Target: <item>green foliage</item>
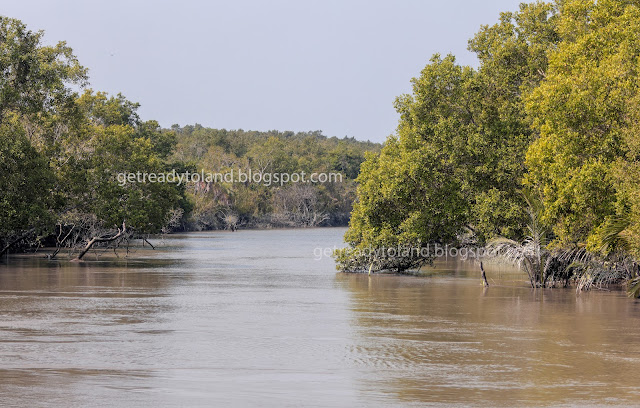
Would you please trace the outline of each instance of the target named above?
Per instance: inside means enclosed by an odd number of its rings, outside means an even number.
[[[477,70],[456,65],[453,57],[434,57],[413,84],[413,94],[399,97],[395,105],[401,117],[397,135],[388,140],[379,156],[370,156],[362,167],[358,197],[346,239],[351,248],[338,254],[339,269],[349,270],[396,268],[397,259],[371,263],[371,259],[357,259],[362,247],[381,248],[392,244],[423,246],[430,242],[455,244],[468,226],[479,243],[488,241],[517,258],[528,268],[533,285],[545,283],[545,269],[557,267],[573,271],[587,287],[590,282],[603,282],[632,276],[623,265],[640,256],[640,96],[639,92],[640,52],[640,5],[637,1],[591,0],[570,0],[547,3],[522,4],[518,12],[501,14],[498,24],[483,27],[468,44],[481,63]],[[539,240],[527,225],[527,205],[534,194],[542,199],[535,218],[538,230],[551,229],[549,246]],[[558,253],[589,250],[589,269],[599,273],[579,273],[580,267],[564,268]],[[429,259],[408,259],[399,269],[418,265]],[[551,263],[541,262],[546,255]],[[419,172],[412,165],[423,166]]]
[[[615,216],[619,196],[616,190],[615,170],[618,165],[617,160],[625,154],[624,134],[631,101],[638,89],[638,59],[640,55],[640,40],[637,35],[640,29],[640,8],[632,2],[612,0],[596,1],[564,1],[558,24],[561,40],[556,48],[549,53],[549,68],[544,81],[527,96],[527,110],[540,136],[528,149],[526,163],[529,169],[525,182],[543,193],[545,206],[544,221],[554,226],[558,245],[573,245],[596,240],[598,228],[608,219]]]
[[[544,79],[548,63],[547,52],[554,47],[558,40],[556,7],[551,3],[537,2],[522,5],[517,13],[506,12],[501,14],[499,23],[492,26],[483,26],[469,43],[469,49],[477,54],[481,64],[474,79],[474,86],[469,89],[474,127],[467,130],[467,147],[471,153],[467,163],[473,163],[466,177],[470,182],[469,199],[472,203],[472,217],[470,221],[481,243],[497,236],[518,238],[524,234],[527,217],[525,211],[526,206],[522,199],[522,177],[526,170],[524,163],[527,148],[537,135],[531,129],[523,107],[523,95],[536,86]]]
[[[381,147],[373,143],[326,137],[320,132],[265,132],[205,128],[198,124],[161,129],[157,121],[143,121],[137,113],[138,105],[122,96],[87,90],[78,96],[73,87],[86,85],[86,72],[66,44],[42,45],[42,32],[30,32],[20,21],[0,16],[0,245],[36,227],[42,231],[78,225],[95,235],[124,222],[137,233],[152,233],[187,220],[190,228],[235,228],[240,225],[259,226],[342,225],[352,214],[345,238],[350,248],[336,254],[340,270],[405,270],[430,262],[429,257],[412,251],[392,256],[371,255],[377,249],[457,244],[471,236],[476,244],[491,242],[527,264],[533,286],[545,283],[549,267],[574,272],[584,287],[622,277],[631,280],[632,293],[637,294],[637,263],[640,245],[640,3],[632,0],[559,0],[554,3],[538,2],[522,4],[517,12],[502,13],[497,24],[482,27],[468,43],[480,62],[477,69],[458,65],[453,56],[434,56],[412,84],[412,94],[398,97],[394,105],[401,118],[396,133]],[[235,170],[281,173],[341,172],[344,183],[273,186],[221,182],[178,186],[164,183],[117,183],[118,172],[164,172],[172,170],[223,172]],[[590,254],[569,268],[556,255],[563,251]]]
[[[46,46],[42,45],[43,32],[33,32],[27,29],[23,23],[18,20],[0,16],[0,123],[4,121],[7,115],[11,112],[21,116],[33,117],[45,113],[49,113],[55,109],[65,109],[74,104],[75,96],[73,92],[67,85],[72,84],[83,84],[86,80],[86,69],[79,64],[71,49],[63,41],[54,46]]]
[[[157,155],[150,139],[136,136],[134,129],[129,126],[112,125],[95,129],[95,135],[91,142],[92,151],[89,176],[91,180],[86,210],[104,222],[108,226],[118,226],[124,221],[139,233],[158,233],[164,225],[169,211],[179,206],[183,191],[173,183],[135,183],[119,184],[116,175],[120,173],[132,173],[143,172],[160,174],[166,171],[164,164]]]
[[[521,195],[525,153],[535,135],[524,112],[522,96],[543,79],[547,64],[547,52],[557,41],[555,8],[546,2],[521,5],[518,13],[502,13],[499,24],[483,27],[470,42],[469,48],[478,55],[482,66],[477,70],[457,65],[453,56],[434,56],[418,78],[412,80],[413,94],[400,96],[396,101],[396,108],[401,118],[396,136],[388,140],[379,157],[371,157],[363,166],[358,180],[361,184],[349,229],[345,237],[351,248],[338,254],[339,268],[345,270],[366,270],[370,265],[349,255],[361,253],[364,247],[380,248],[388,245],[421,246],[431,243],[455,244],[464,232],[471,230],[480,243],[499,235],[514,238],[521,236],[526,230],[527,216]],[[403,261],[379,262],[373,268],[405,270],[430,260],[411,257]]]
[[[181,164],[166,161],[176,144],[175,132],[162,131],[156,121],[142,122],[136,112],[138,104],[129,101],[121,95],[114,97],[88,90],[80,97],[71,86],[86,84],[86,71],[78,62],[71,49],[62,43],[52,47],[42,45],[42,32],[32,33],[18,20],[0,17],[0,172],[0,251],[25,231],[37,231],[45,237],[55,229],[73,228],[78,239],[101,234],[109,228],[127,223],[129,231],[139,234],[159,232],[175,215],[190,211],[184,188],[164,183],[135,183],[119,185],[116,175],[122,172],[161,173]]]
[[[80,66],[71,49],[62,42],[54,46],[42,46],[42,32],[31,32],[20,21],[0,16],[0,168],[0,251],[4,244],[23,231],[34,229],[42,232],[47,230],[55,221],[55,210],[60,203],[52,188],[55,184],[56,176],[52,162],[56,162],[60,150],[54,141],[64,133],[65,129],[74,125],[71,119],[76,113],[75,94],[68,86],[73,84],[82,85],[86,80],[86,70]],[[69,118],[68,126],[61,126],[62,117]]]
[[[421,77],[413,80],[414,96],[405,95],[397,98],[396,107],[401,115],[398,136],[389,138],[385,144],[379,156],[370,155],[362,166],[359,178],[358,197],[345,239],[352,248],[338,255],[339,267],[344,270],[363,270],[370,267],[371,262],[361,257],[370,247],[375,249],[400,247],[417,248],[431,242],[448,243],[455,239],[464,227],[470,205],[464,200],[464,179],[457,176],[462,169],[458,164],[465,160],[464,133],[459,131],[470,123],[468,112],[457,108],[465,104],[465,86],[473,75],[472,71],[456,65],[453,57],[449,56],[441,60],[437,55],[423,71]],[[408,255],[385,261],[377,260],[373,270],[394,269],[400,271],[421,265],[429,260],[412,251]]]
[[[107,93],[101,92],[93,93],[92,90],[87,90],[78,98],[77,103],[95,125],[109,126],[114,125],[128,125],[134,127],[140,123],[140,119],[136,111],[139,107],[139,104],[128,101],[122,94],[110,98]]]
[[[544,286],[549,275],[549,267],[552,263],[552,254],[547,248],[549,232],[540,221],[543,209],[541,200],[531,194],[524,194],[524,198],[527,204],[527,212],[529,217],[529,221],[527,225],[527,236],[520,242],[502,237],[498,237],[491,240],[487,245],[488,253],[501,257],[516,264],[526,272],[531,284],[532,288]]]
[[[346,225],[355,195],[355,180],[366,151],[378,151],[379,145],[369,142],[361,142],[351,138],[326,137],[318,131],[297,133],[272,131],[264,132],[205,128],[197,124],[181,127],[176,124],[162,134],[174,133],[177,143],[170,158],[192,163],[196,169],[214,173],[224,173],[232,171],[275,173],[306,173],[307,177],[313,172],[340,173],[343,177],[342,182],[298,186],[294,184],[265,186],[258,183],[236,183],[218,182],[191,186],[189,195],[195,204],[189,227],[195,229],[230,228],[227,221],[231,215],[237,226],[262,227],[280,226],[295,227],[326,225]]]
[[[32,147],[21,126],[15,123],[10,124],[6,123],[0,126],[0,244],[2,238],[9,237],[33,226],[37,226],[41,229],[46,229],[51,223],[53,218],[50,210],[52,203],[52,197],[46,193],[53,182],[54,176],[47,163],[47,159]]]
[[[616,215],[611,219],[607,219],[604,225],[600,227],[606,240],[598,240],[606,246],[609,242],[607,238],[614,240],[614,248],[616,243],[622,243],[626,252],[636,259],[640,259],[640,122],[640,94],[630,102],[630,115],[627,122],[628,126],[624,131],[624,142],[627,150],[625,155],[616,159],[612,169],[612,177],[616,191]]]
[[[146,234],[184,227],[188,218],[193,228],[217,228],[240,224],[299,226],[346,223],[355,193],[354,181],[366,151],[376,151],[379,145],[347,139],[327,138],[319,132],[260,132],[207,129],[199,125],[161,129],[157,121],[142,121],[137,112],[139,104],[129,101],[121,94],[114,96],[86,89],[79,96],[74,86],[84,87],[87,82],[86,71],[78,62],[71,49],[63,43],[50,47],[42,44],[43,32],[31,32],[18,20],[0,17],[0,155],[2,170],[0,205],[0,250],[27,231],[37,230],[45,237],[55,229],[60,234],[74,230],[75,243],[108,233],[110,229],[127,224],[127,234]],[[121,183],[116,176],[122,173],[142,173],[194,172],[202,169],[213,172],[248,170],[276,173],[307,172],[342,172],[346,178],[345,182],[303,187],[229,183],[180,185],[148,182]]]

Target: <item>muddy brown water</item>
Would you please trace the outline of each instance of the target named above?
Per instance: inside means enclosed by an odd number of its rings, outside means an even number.
[[[625,406],[640,405],[640,304],[618,292],[595,291],[577,295],[573,289],[530,290],[521,273],[503,265],[487,265],[491,287],[483,289],[476,263],[452,259],[439,261],[429,277],[336,274],[332,258],[317,259],[318,249],[340,246],[344,229],[321,229],[193,233],[167,237],[159,250],[136,249],[126,258],[114,258],[112,254],[90,255],[86,262],[48,261],[39,257],[12,257],[0,264],[0,406],[269,406],[276,407],[299,406]]]

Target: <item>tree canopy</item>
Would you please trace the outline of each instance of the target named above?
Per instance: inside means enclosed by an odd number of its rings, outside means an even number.
[[[95,243],[110,243],[115,236],[121,239],[177,229],[203,229],[245,226],[305,226],[346,224],[355,192],[353,179],[357,176],[365,151],[377,151],[378,145],[349,138],[327,138],[319,132],[260,132],[204,128],[198,125],[162,129],[156,120],[142,120],[137,111],[140,105],[120,94],[113,96],[89,89],[87,71],[64,42],[51,46],[43,45],[43,31],[33,32],[17,19],[0,17],[0,242],[0,254],[21,241],[27,246],[48,244],[73,247],[89,242],[80,257]],[[269,186],[237,183],[156,183],[150,182],[120,183],[118,175],[124,173],[166,174],[171,172],[198,171],[220,172],[231,169],[256,170],[277,173],[300,172],[338,172],[344,175],[344,183]]]
[[[413,94],[401,96],[395,101],[400,120],[396,135],[388,139],[379,155],[369,156],[359,177],[358,195],[346,239],[350,247],[338,254],[339,267],[344,270],[389,269],[402,270],[431,261],[429,256],[396,257],[385,261],[359,258],[362,248],[394,245],[422,247],[431,243],[446,244],[484,243],[496,237],[520,240],[526,232],[528,197],[540,197],[540,222],[552,231],[550,248],[586,248],[594,254],[613,250],[610,237],[628,253],[638,254],[638,184],[638,95],[640,51],[640,1],[570,0],[522,4],[517,12],[502,13],[497,24],[485,26],[469,41],[469,49],[476,53],[480,64],[477,69],[457,65],[453,56],[434,56],[418,78],[412,79]]]

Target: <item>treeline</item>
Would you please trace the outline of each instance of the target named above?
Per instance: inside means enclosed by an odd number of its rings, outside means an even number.
[[[373,259],[365,255],[367,248],[402,247],[422,247],[431,242],[443,245],[490,245],[521,263],[530,274],[534,287],[590,276],[589,283],[627,280],[637,283],[637,260],[640,255],[640,36],[640,0],[567,0],[521,4],[519,11],[502,13],[497,24],[483,27],[468,43],[480,62],[478,69],[457,64],[454,56],[434,56],[418,77],[412,80],[414,94],[398,96],[395,106],[401,118],[396,134],[387,140],[380,154],[365,161],[358,179],[358,200],[345,238],[351,247],[338,255],[339,266],[344,270],[390,269],[400,271],[420,266],[432,260],[416,251],[400,256]]]
[[[240,227],[298,227],[347,225],[355,196],[355,180],[367,151],[378,152],[381,145],[348,138],[325,137],[320,131],[294,133],[274,131],[264,132],[205,128],[197,125],[180,127],[174,124],[170,131],[176,135],[177,142],[172,157],[177,161],[188,163],[193,168],[215,173],[227,174],[241,171],[245,174],[283,174],[304,173],[308,176],[314,173],[335,174],[340,176],[342,182],[308,183],[288,183],[282,186],[263,182],[239,182],[192,183],[187,190],[194,205],[191,215],[186,220],[186,229],[234,229]]]
[[[51,46],[42,45],[42,32],[32,32],[19,20],[0,16],[0,255],[14,249],[52,245],[56,247],[53,257],[63,248],[76,248],[79,259],[94,245],[126,245],[129,239],[180,229],[235,228],[242,226],[297,226],[346,224],[355,192],[354,181],[365,152],[380,150],[378,145],[348,139],[327,138],[318,132],[300,133],[227,131],[203,128],[199,125],[161,129],[157,121],[141,119],[137,113],[138,106],[121,95],[113,96],[87,89],[88,73],[64,42]],[[333,171],[344,174],[343,183],[303,185],[289,184],[273,187],[256,184],[232,184],[120,183],[117,176],[122,173],[162,173],[206,170],[221,171],[232,168],[253,169],[258,165],[262,171],[279,172],[302,171],[312,172]]]

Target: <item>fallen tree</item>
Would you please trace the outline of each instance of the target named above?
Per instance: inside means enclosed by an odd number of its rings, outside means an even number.
[[[79,254],[77,258],[74,259],[79,262],[89,250],[97,243],[112,242],[122,237],[127,233],[125,221],[124,223],[123,221],[122,228],[118,228],[118,232],[114,235],[105,237],[106,236],[94,237],[89,241],[85,247]]]

